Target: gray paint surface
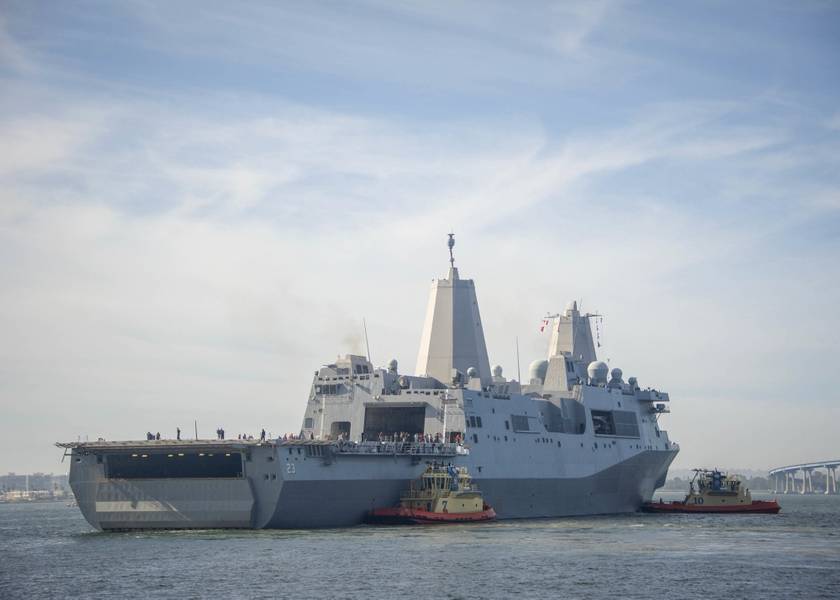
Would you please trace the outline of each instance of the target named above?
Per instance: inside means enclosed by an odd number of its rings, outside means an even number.
[[[608,381],[591,375],[596,358],[589,319],[597,315],[581,315],[575,303],[547,322],[553,328],[547,359],[532,369],[528,383],[505,379],[499,370],[491,374],[473,281],[462,280],[453,264],[446,279],[433,282],[415,376],[399,374],[396,363],[377,369],[365,357],[349,355],[321,368],[314,375],[301,429],[303,440],[103,442],[64,444],[71,454],[70,483],[86,520],[99,529],[220,527],[287,528],[344,526],[359,523],[370,508],[393,505],[411,480],[418,477],[428,459],[466,466],[500,518],[552,517],[636,511],[665,480],[668,467],[680,449],[657,424],[670,399],[667,393],[639,387],[634,378],[624,382],[618,369]],[[226,479],[116,479],[107,477],[108,455],[133,449],[139,452],[238,452],[242,455],[243,476]],[[374,440],[361,438],[368,407],[412,407],[422,434],[462,440],[442,454],[414,455],[395,451],[395,446],[378,438],[394,434],[384,430]],[[611,413],[637,422],[618,431],[610,421]],[[428,445],[414,444],[410,452],[430,452]],[[453,380],[453,368],[461,375]]]

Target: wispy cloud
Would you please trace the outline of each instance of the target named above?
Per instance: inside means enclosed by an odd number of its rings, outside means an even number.
[[[80,147],[93,140],[101,133],[99,129],[102,124],[98,116],[90,114],[62,117],[28,116],[4,122],[0,121],[0,139],[4,140],[5,149],[0,166],[0,177],[29,173],[41,175],[46,171],[62,168],[63,162],[80,157]]]
[[[8,25],[6,19],[0,13],[0,68],[19,74],[32,75],[37,69],[37,65],[30,53],[9,34]]]
[[[421,4],[363,3],[350,12],[337,5],[193,6],[140,2],[112,7],[99,17],[109,28],[71,12],[10,18],[0,33],[4,73],[0,134],[5,143],[0,156],[0,406],[15,407],[14,427],[2,430],[0,451],[33,434],[59,439],[78,432],[116,437],[164,427],[143,419],[170,419],[172,427],[197,417],[238,430],[296,430],[310,371],[337,352],[356,349],[361,318],[367,317],[376,362],[396,356],[407,371],[414,365],[428,279],[444,272],[446,255],[440,238],[451,226],[459,236],[455,254],[464,275],[476,277],[491,358],[515,373],[511,337],[521,335],[524,361],[545,352],[533,323],[573,295],[608,314],[605,355],[648,384],[669,388],[675,398],[712,396],[703,412],[673,408],[674,437],[691,443],[694,420],[725,412],[733,397],[763,407],[784,403],[794,391],[828,415],[832,409],[819,381],[803,381],[789,369],[790,351],[826,371],[838,323],[832,305],[840,300],[840,287],[830,276],[838,245],[836,117],[814,108],[831,104],[793,87],[727,75],[728,64],[697,61],[705,47],[694,31],[647,38],[635,8],[618,3],[581,3],[526,12],[508,5],[459,4],[444,11]],[[783,452],[769,442],[752,457],[757,467]],[[35,428],[34,416],[49,412],[58,418]],[[708,459],[686,450],[685,461]],[[44,453],[33,468],[51,464]]]

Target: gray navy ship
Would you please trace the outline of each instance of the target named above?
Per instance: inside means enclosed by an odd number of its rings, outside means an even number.
[[[500,366],[490,367],[473,280],[461,278],[452,256],[454,238],[449,234],[450,267],[446,278],[433,281],[414,375],[401,373],[396,360],[379,369],[367,357],[349,354],[315,372],[300,431],[293,439],[109,441],[58,443],[70,460],[69,481],[80,509],[91,526],[104,530],[207,528],[304,528],[349,526],[361,523],[369,510],[396,504],[401,492],[433,461],[466,467],[501,520],[636,512],[665,481],[668,468],[679,448],[658,425],[659,416],[668,412],[668,393],[646,388],[597,359],[590,316],[571,301],[563,313],[546,319],[551,335],[547,357],[531,363],[527,382],[506,379]]]

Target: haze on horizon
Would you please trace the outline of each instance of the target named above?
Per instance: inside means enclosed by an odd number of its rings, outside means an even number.
[[[645,3],[610,1],[554,4],[362,2],[346,3],[121,2],[43,3],[5,0],[0,6],[0,463],[0,472],[65,471],[53,442],[81,438],[142,439],[146,431],[192,435],[194,419],[206,438],[222,425],[229,434],[298,431],[313,371],[340,353],[363,353],[362,318],[366,318],[374,363],[397,358],[403,371],[413,373],[430,280],[447,272],[446,232],[456,231],[455,257],[463,277],[474,278],[491,362],[502,364],[506,377],[516,377],[515,336],[520,338],[522,370],[546,352],[548,339],[537,331],[542,317],[574,299],[605,316],[600,356],[642,384],[670,392],[672,413],[660,422],[682,449],[673,467],[736,466],[756,469],[839,456],[837,362],[840,234],[840,5],[831,2]]]

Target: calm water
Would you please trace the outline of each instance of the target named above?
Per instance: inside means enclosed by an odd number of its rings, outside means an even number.
[[[118,598],[122,597],[179,598],[219,597],[348,598],[508,598],[516,594],[523,598],[669,598],[725,596],[729,598],[840,598],[840,496],[781,497],[783,512],[777,516],[637,515],[506,522],[479,525],[387,528],[366,526],[340,530],[302,531],[209,531],[142,533],[95,533],[76,510],[62,504],[0,505],[0,598],[47,597]]]

